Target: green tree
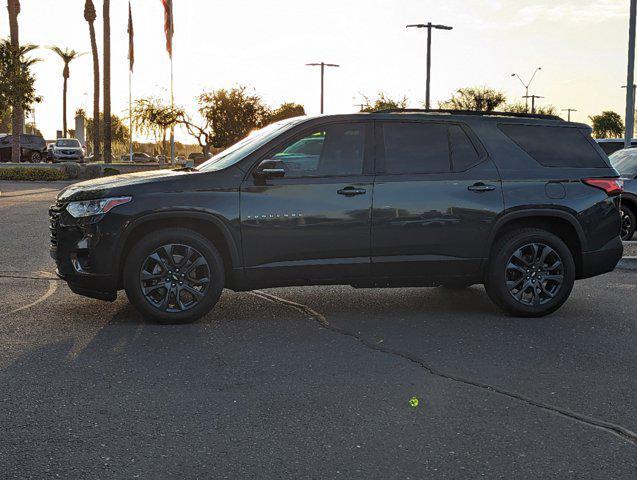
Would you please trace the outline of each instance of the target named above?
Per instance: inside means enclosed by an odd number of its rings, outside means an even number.
[[[282,104],[276,109],[272,110],[267,116],[267,122],[268,124],[287,119],[306,115],[304,108],[302,105],[291,102],[287,102]]]
[[[443,109],[454,110],[485,111],[484,112],[494,111],[505,104],[506,98],[503,92],[485,87],[469,87],[465,88],[460,88],[449,100],[439,103],[439,108]]]
[[[372,112],[391,109],[403,109],[407,107],[408,100],[406,96],[401,99],[392,99],[383,92],[379,92],[377,98],[373,99],[367,96],[363,96],[366,105],[360,110],[363,112]]]
[[[184,110],[178,107],[173,107],[164,103],[156,97],[140,98],[135,101],[131,114],[136,130],[145,135],[153,135],[158,143],[161,138],[162,150],[164,155],[168,155],[166,138],[168,130],[172,127],[183,122],[186,117]]]
[[[100,84],[100,75],[99,60],[94,23],[97,17],[95,7],[92,0],[85,0],[84,17],[88,24],[92,55],[93,65],[93,120],[92,127],[93,131],[92,136],[93,141],[89,144],[92,145],[93,158],[98,159],[100,155],[100,127],[99,116]]]
[[[67,137],[67,102],[68,80],[70,76],[70,70],[69,66],[70,62],[83,55],[83,54],[72,49],[70,50],[67,48],[64,50],[56,46],[50,47],[50,49],[58,55],[62,60],[64,64],[63,71],[63,137]]]
[[[19,109],[23,119],[24,111],[30,111],[33,105],[42,99],[35,93],[35,79],[30,68],[40,59],[28,57],[28,54],[38,47],[34,45],[21,45],[16,52],[13,46],[9,40],[3,38],[0,42],[0,111],[4,117],[11,114],[12,120],[12,132],[16,131],[14,110]],[[22,122],[19,128],[18,132],[22,131]],[[2,129],[8,132],[8,127]]]
[[[124,120],[115,115],[111,115],[112,140],[112,144],[115,150],[124,152],[128,150],[128,143],[130,135],[130,131]],[[95,130],[94,125],[94,119],[85,117],[86,125],[86,140],[91,145],[94,141]],[[99,114],[99,128],[98,135],[103,137],[103,131],[105,127],[104,115],[101,111]]]
[[[613,111],[605,111],[600,114],[588,117],[592,121],[593,135],[596,138],[620,138],[624,133],[625,127],[621,116],[617,113]]]
[[[527,113],[527,106],[523,103],[515,103],[513,104],[507,104],[502,107],[503,112],[518,113]],[[536,106],[536,113],[543,115],[557,115],[557,108],[552,105],[544,105],[542,106]]]
[[[212,131],[212,144],[216,147],[227,147],[246,137],[253,129],[262,127],[268,122],[270,112],[259,96],[248,91],[247,87],[239,86],[228,90],[224,89],[203,93],[198,97],[199,111],[207,126],[207,130]]]

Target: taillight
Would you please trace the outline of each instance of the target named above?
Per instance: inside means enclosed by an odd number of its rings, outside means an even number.
[[[590,178],[588,179],[583,179],[582,182],[590,186],[603,190],[610,196],[620,195],[623,191],[623,181],[620,179],[591,178]]]

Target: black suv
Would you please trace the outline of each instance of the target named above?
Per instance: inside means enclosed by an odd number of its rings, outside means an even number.
[[[47,148],[46,143],[43,137],[39,135],[23,134],[20,137],[21,161],[25,161],[38,163],[46,160],[47,154]],[[0,137],[0,161],[5,162],[11,161],[12,149],[12,135],[8,135]]]
[[[457,289],[481,282],[494,303],[516,316],[538,317],[557,310],[570,294],[575,280],[612,271],[622,255],[619,206],[621,182],[586,125],[565,122],[556,117],[465,112],[385,112],[295,118],[269,125],[195,168],[136,173],[78,183],[63,190],[50,210],[52,253],[60,275],[77,294],[113,301],[120,288],[144,316],[170,323],[189,322],[201,317],[215,305],[224,287],[237,290],[296,285],[347,284],[357,287],[444,286]]]

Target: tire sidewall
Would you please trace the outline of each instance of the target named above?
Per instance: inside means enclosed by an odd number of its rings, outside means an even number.
[[[532,231],[534,232],[521,232],[510,237],[503,243],[498,246],[502,247],[496,252],[490,264],[487,282],[487,292],[494,302],[511,314],[524,317],[540,317],[551,313],[560,308],[570,295],[575,281],[575,265],[571,251],[561,239],[549,232]],[[546,304],[537,306],[528,306],[517,301],[510,293],[506,286],[505,271],[509,260],[516,250],[529,243],[542,243],[554,249],[560,257],[564,266],[564,280],[556,297]]]
[[[124,288],[130,301],[140,312],[145,317],[161,323],[172,324],[190,323],[207,314],[219,299],[225,283],[225,273],[222,258],[215,246],[208,239],[193,231],[185,229],[169,229],[159,232],[152,232],[137,243],[126,258],[123,273]],[[211,280],[204,299],[196,306],[183,312],[173,313],[163,312],[150,304],[143,294],[139,279],[141,269],[148,255],[161,246],[172,243],[187,245],[199,251],[208,263],[211,275]]]

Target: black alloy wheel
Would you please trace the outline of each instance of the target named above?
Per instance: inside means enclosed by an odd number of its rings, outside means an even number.
[[[196,306],[205,295],[210,282],[211,272],[210,266],[203,255],[196,249],[187,245],[170,243],[157,248],[152,254],[148,255],[142,266],[140,274],[140,286],[147,301],[152,305],[162,311],[171,313],[186,311]]]
[[[521,247],[510,257],[506,269],[506,281],[509,292],[514,299],[522,304],[532,306],[543,305],[551,301],[558,293],[564,280],[563,263],[559,255],[553,248],[541,243],[531,243]]]

